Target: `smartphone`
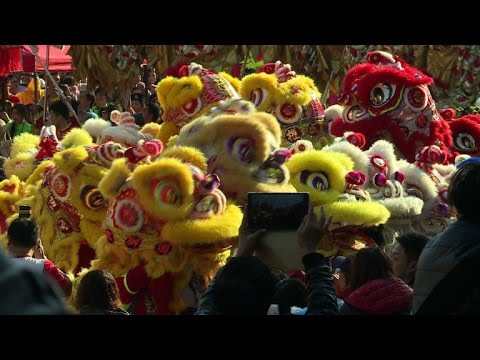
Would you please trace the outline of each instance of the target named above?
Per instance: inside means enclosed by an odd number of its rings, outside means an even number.
[[[250,192],[247,197],[248,201],[247,218],[249,230],[253,231],[261,229],[280,231],[296,231],[307,214],[309,205],[309,194],[305,192],[291,193],[260,193]]]

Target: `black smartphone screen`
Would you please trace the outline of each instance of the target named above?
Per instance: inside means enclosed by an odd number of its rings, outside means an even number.
[[[248,228],[251,230],[265,229],[270,230],[297,230],[308,211],[309,201],[309,193],[248,193],[248,212],[247,216],[248,224]]]

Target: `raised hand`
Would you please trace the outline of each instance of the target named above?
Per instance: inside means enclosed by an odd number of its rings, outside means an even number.
[[[308,213],[304,218],[302,222],[297,231],[297,238],[299,245],[304,251],[306,253],[316,252],[318,245],[323,237],[328,231],[331,224],[332,219],[331,215],[327,220],[325,215],[325,211],[323,207],[321,207],[320,212],[320,216],[318,219],[313,209],[313,206],[310,202]]]
[[[261,229],[254,232],[253,233],[248,230],[247,217],[247,207],[245,204],[244,209],[244,214],[241,225],[239,229],[238,249],[235,256],[249,256],[253,255],[256,245],[259,239],[266,233],[266,229]]]

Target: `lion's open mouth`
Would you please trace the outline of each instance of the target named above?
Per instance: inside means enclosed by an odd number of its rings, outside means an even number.
[[[351,188],[353,189],[349,189],[344,193],[340,194],[337,200],[337,201],[344,202],[348,201],[353,202],[358,202],[371,201],[369,193],[365,190],[361,188]]]
[[[375,247],[376,245],[374,241],[369,237],[364,234],[358,226],[345,226],[334,229],[330,233],[330,240],[337,245],[342,248],[357,250],[357,251],[365,247]]]
[[[280,184],[284,182],[286,178],[285,170],[283,166],[272,162],[267,162],[260,167],[253,175],[253,178],[257,181],[263,183],[276,184]]]

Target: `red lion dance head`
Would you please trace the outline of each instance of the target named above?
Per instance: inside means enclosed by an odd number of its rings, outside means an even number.
[[[331,126],[331,133],[336,136],[343,136],[344,132],[349,131],[364,133],[369,148],[377,139],[386,139],[392,141],[400,154],[411,162],[415,161],[415,154],[425,146],[438,145],[448,154],[448,160],[453,161],[453,156],[450,151],[452,144],[452,137],[448,124],[442,117],[437,110],[428,86],[432,84],[433,80],[415,68],[406,63],[397,56],[381,51],[375,51],[368,54],[366,63],[356,65],[349,70],[345,77],[343,85],[343,92],[338,102],[345,106],[342,117],[334,120]]]

